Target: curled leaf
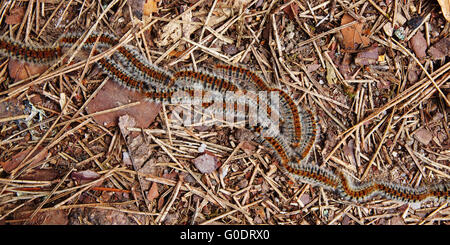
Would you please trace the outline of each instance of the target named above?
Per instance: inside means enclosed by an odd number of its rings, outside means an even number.
[[[363,23],[356,23],[353,25],[345,28],[341,30],[341,33],[343,37],[343,45],[345,49],[351,49],[349,50],[355,49],[361,44],[364,46],[368,46],[370,43],[370,39],[363,35]],[[342,17],[341,21],[341,25],[344,25],[349,23],[355,20],[354,18],[347,14],[346,14]]]

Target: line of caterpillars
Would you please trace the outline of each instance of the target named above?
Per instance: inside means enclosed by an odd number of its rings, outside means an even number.
[[[269,87],[263,79],[248,69],[231,65],[218,64],[213,71],[205,70],[197,71],[189,70],[179,71],[173,73],[151,64],[130,45],[118,46],[113,56],[100,59],[97,63],[112,80],[129,89],[145,94],[148,100],[160,102],[174,102],[183,100],[185,95],[194,96],[194,88],[201,88],[205,91],[221,93],[229,91],[251,94],[251,90],[256,91],[278,92],[280,96],[280,107],[278,112],[282,119],[280,134],[270,130],[263,135],[264,126],[259,125],[252,128],[257,134],[260,143],[273,150],[283,172],[296,180],[335,191],[348,200],[362,202],[376,195],[408,203],[421,202],[433,199],[439,201],[449,201],[450,184],[446,182],[441,184],[433,184],[417,188],[413,188],[388,182],[375,180],[363,182],[356,182],[343,172],[338,170],[334,172],[308,163],[309,155],[313,147],[318,132],[315,118],[312,111],[296,104],[292,98],[283,90]],[[9,57],[31,63],[52,63],[62,56],[63,48],[74,46],[83,35],[78,33],[70,33],[62,36],[54,47],[37,47],[26,44],[4,37],[0,37],[0,54]],[[82,46],[85,50],[96,46],[99,50],[112,48],[120,43],[112,34],[94,33],[86,39]],[[257,96],[253,103],[257,105],[262,103]],[[272,113],[270,103],[267,107],[267,114]],[[202,107],[207,108],[211,103],[203,103]],[[224,109],[228,106],[224,104],[223,108],[218,109]]]

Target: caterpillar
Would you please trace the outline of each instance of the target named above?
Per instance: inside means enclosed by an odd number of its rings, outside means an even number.
[[[246,68],[232,65],[218,64],[214,67],[222,74],[224,74],[228,77],[235,80],[244,80],[251,88],[268,91],[274,91],[279,92],[281,97],[280,101],[282,102],[281,111],[282,116],[287,122],[282,125],[281,130],[289,139],[291,146],[295,148],[298,156],[300,157],[301,162],[306,163],[309,159],[309,155],[315,142],[318,129],[314,115],[311,111],[296,104],[286,92],[277,88],[272,88],[267,85],[262,78],[252,71]]]
[[[274,150],[283,170],[283,172],[297,180],[337,192],[342,198],[356,202],[363,202],[374,196],[378,195],[390,199],[406,203],[418,203],[432,200],[441,202],[450,200],[450,185],[448,182],[441,184],[433,184],[429,186],[424,186],[417,188],[413,188],[379,180],[374,180],[358,183],[353,182],[344,172],[340,171],[334,173],[326,169],[306,163],[302,163],[295,158],[295,155],[284,140],[278,136],[273,137],[267,137],[259,142]]]
[[[155,87],[167,87],[173,76],[170,71],[168,71],[147,62],[146,59],[129,45],[120,46],[114,54],[124,67],[127,67],[131,74],[134,74],[141,79],[147,81]],[[89,49],[93,47],[94,43],[98,41],[97,46],[101,48],[111,48],[114,46],[119,44],[119,40],[114,35],[107,33],[98,33],[94,32],[91,36],[88,37],[82,47],[85,49]],[[71,33],[63,35],[59,40],[59,43],[64,47],[70,47],[76,43],[83,35],[80,33]]]
[[[53,62],[63,54],[60,46],[52,47],[37,47],[15,41],[7,37],[2,37],[0,40],[0,55],[10,57],[27,62],[32,63],[43,63],[45,64]]]
[[[247,95],[249,103],[245,107],[244,112],[238,112],[235,116],[250,119],[246,112],[251,111],[251,107],[264,107],[265,113],[273,113],[274,104],[264,101],[251,90],[257,91],[276,92],[280,93],[280,113],[284,120],[282,134],[277,131],[273,122],[261,122],[267,119],[259,115],[257,117],[260,123],[249,127],[257,133],[257,141],[273,151],[282,172],[298,181],[322,187],[338,193],[342,198],[356,202],[363,202],[375,196],[379,196],[407,203],[423,202],[429,200],[448,201],[450,186],[448,182],[413,188],[380,180],[373,180],[362,182],[354,181],[342,171],[333,171],[308,163],[308,159],[318,134],[318,128],[316,120],[312,111],[296,104],[288,94],[282,90],[268,86],[264,80],[248,69],[227,65],[216,65],[217,72],[204,69],[198,71],[188,70],[173,72],[167,71],[150,63],[129,45],[117,47],[117,51],[110,57],[104,57],[96,62],[110,79],[129,89],[144,94],[148,100],[163,103],[180,103],[195,96],[196,90],[202,89],[201,96],[212,99],[224,92],[240,92],[226,100],[221,107],[211,109],[212,112],[229,112],[237,109],[238,101],[242,100],[242,94]],[[82,35],[77,33],[70,33],[62,36],[56,45],[51,47],[43,46],[36,47],[31,45],[18,42],[5,37],[0,37],[0,55],[9,57],[32,63],[52,63],[62,56],[62,49],[73,46]],[[82,48],[87,49],[92,48],[96,40],[99,50],[111,48],[119,43],[117,38],[110,34],[101,34],[95,33],[87,38]],[[200,104],[203,109],[209,109],[212,104],[208,101]]]

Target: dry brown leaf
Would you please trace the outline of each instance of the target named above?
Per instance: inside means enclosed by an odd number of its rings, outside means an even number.
[[[414,133],[414,138],[424,145],[428,145],[431,141],[433,137],[432,132],[424,128],[423,128],[416,130]]]
[[[145,2],[143,6],[143,13],[145,16],[149,16],[152,13],[157,13],[158,11],[157,3],[161,0],[145,0]]]
[[[295,20],[295,18],[298,14],[298,13],[300,10],[297,4],[295,3],[296,2],[292,3],[288,6],[283,9],[283,10],[289,17],[290,18],[288,19]]]
[[[56,169],[32,169],[30,170],[29,170],[19,176],[18,179],[25,180],[45,181],[49,181],[53,180],[58,177],[58,170]]]
[[[444,18],[448,21],[446,22],[450,22],[450,0],[438,0],[439,5],[441,6],[442,12],[444,16]]]
[[[227,54],[229,55],[233,55],[237,53],[238,53],[239,50],[237,48],[234,44],[224,44],[222,47],[223,51]]]
[[[197,25],[186,24],[183,24],[182,27],[183,36],[189,38],[192,33],[199,28],[198,27]],[[193,13],[189,10],[190,11],[186,11],[186,13],[182,15],[181,19],[186,23],[192,22]]]
[[[252,0],[233,0],[233,8],[237,8],[244,7],[249,4]]]
[[[433,60],[438,59],[442,59],[446,57],[444,56],[450,56],[450,37],[445,37],[447,38],[443,38],[436,43],[431,46],[428,50],[428,54],[430,55]]]
[[[19,6],[21,7],[16,7],[11,10],[9,15],[5,17],[5,23],[10,25],[19,24],[21,23],[25,13],[25,7],[23,6]]]
[[[43,212],[39,212],[30,220],[30,224],[35,225],[67,225],[69,221],[68,216],[64,210],[50,210]]]
[[[343,150],[344,154],[353,166],[354,165],[356,164],[356,158],[354,154],[355,151],[354,146],[354,141],[352,140],[350,140],[347,145],[344,145]]]
[[[409,69],[407,74],[408,80],[409,82],[414,83],[418,81],[419,77],[418,75],[419,75],[416,70],[412,69]]]
[[[333,67],[330,62],[326,61],[327,74],[326,77],[328,84],[333,84],[337,83],[338,79],[335,71]]]
[[[355,59],[355,64],[362,66],[367,65],[375,64],[377,62],[379,55],[379,48],[377,47],[373,47],[361,52],[358,53],[356,58]]]
[[[135,119],[136,123],[136,127],[143,128],[147,128],[154,120],[159,113],[161,107],[160,103],[156,103],[145,101],[146,97],[141,93],[127,89],[112,81],[108,81],[91,102],[87,105],[86,109],[89,114],[104,110],[110,109],[138,101],[142,102],[138,105],[99,115],[93,117],[96,122],[106,127],[116,126],[118,122],[118,118],[123,115],[129,115]]]
[[[177,21],[171,21],[166,25],[162,28],[159,36],[159,40],[156,43],[161,46],[166,46],[177,41],[183,37],[183,36],[188,38],[193,32],[200,27],[197,25],[186,24],[182,24]],[[181,18],[184,23],[188,23],[192,21],[192,11],[189,10],[182,13]]]
[[[89,213],[89,217],[87,218],[91,224],[102,225],[134,225],[136,224],[136,220],[131,218],[129,218],[128,214],[122,211],[118,210],[111,210],[95,209],[91,209],[93,210]],[[139,222],[143,222],[139,216],[135,216],[136,218]]]
[[[9,71],[10,76],[14,81],[18,81],[26,79],[34,75],[39,75],[46,71],[48,69],[48,65],[25,63],[21,61],[15,60],[10,60],[8,66],[8,73]]]
[[[184,54],[185,50],[180,51],[174,50],[170,52],[169,55],[170,56],[178,58],[179,57]]]
[[[159,196],[158,187],[157,183],[155,182],[154,181],[150,189],[147,194],[147,198],[150,202],[152,201]]]
[[[410,45],[418,59],[422,59],[422,58],[426,57],[427,43],[425,38],[424,37],[423,33],[419,32],[417,32],[410,40]]]
[[[167,46],[174,43],[183,37],[183,36],[189,38],[190,35],[201,27],[200,25],[196,24],[181,24],[178,20],[174,20],[169,22],[160,29],[158,33],[158,37],[155,42],[158,46],[162,47]],[[211,27],[216,25],[228,19],[232,12],[229,8],[221,8],[219,2],[216,8],[218,10],[213,12],[208,21],[207,26]],[[195,12],[195,18],[199,19],[194,22],[204,23],[209,12],[205,10],[202,10]],[[193,15],[192,11],[186,11],[180,14],[181,20],[185,23],[193,22]]]
[[[71,173],[71,178],[74,180],[79,184],[83,184],[88,183],[101,177],[99,174],[91,170],[85,170],[83,171],[79,171]]]
[[[124,115],[124,116],[119,117],[119,121],[118,125],[124,137],[128,136],[129,133],[128,128],[130,127],[134,127],[136,126],[136,122],[134,118],[128,115]]]
[[[28,149],[14,155],[11,159],[3,162],[0,162],[0,164],[3,168],[3,170],[9,173],[10,172],[15,169],[28,154],[30,152],[31,152],[32,148]],[[33,153],[29,159],[30,159],[38,154],[38,156],[33,160],[34,161],[30,164],[33,165],[45,159],[48,154],[48,151],[41,146],[39,146]]]
[[[309,74],[310,73],[317,71],[321,66],[321,65],[316,63],[312,63],[307,65],[306,66],[306,70]]]
[[[341,33],[343,37],[343,45],[345,49],[349,49],[351,50],[355,49],[361,44],[364,46],[368,46],[370,43],[370,39],[365,36],[363,36],[363,32],[362,27],[363,27],[363,23],[357,23],[353,25],[348,27],[341,30]],[[346,14],[342,17],[341,21],[341,25],[344,25],[349,23],[355,20],[354,18],[347,14]]]
[[[391,37],[393,35],[394,29],[391,22],[386,23],[383,27],[383,29],[386,34],[387,35]]]
[[[241,148],[247,155],[251,155],[255,153],[256,149],[256,146],[251,143],[252,142],[247,141],[243,141]]]
[[[21,100],[15,99],[14,98],[0,103],[0,118],[10,117],[14,116],[23,115],[24,113],[25,106],[23,105]]]
[[[198,157],[193,160],[194,164],[198,170],[202,173],[210,173],[216,170],[219,166],[219,162],[218,158],[211,154],[207,153],[205,153]]]

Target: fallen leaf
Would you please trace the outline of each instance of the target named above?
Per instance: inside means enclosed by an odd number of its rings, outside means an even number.
[[[35,225],[67,225],[69,221],[68,216],[64,210],[50,210],[43,212],[39,212],[30,220],[30,224]]]
[[[193,13],[192,15],[192,11],[188,10],[190,11],[185,11],[181,17],[182,21],[184,21],[184,24],[182,24],[182,33],[183,37],[185,37],[189,38],[191,34],[197,30],[198,28],[198,26],[197,25],[187,24],[185,23],[189,23],[193,21],[192,19]]]
[[[149,16],[152,13],[157,13],[158,11],[157,3],[161,0],[145,0],[145,2],[143,6],[143,13],[145,16]]]
[[[94,120],[98,123],[106,127],[116,126],[118,123],[118,118],[123,115],[131,115],[136,121],[136,127],[143,128],[147,128],[154,120],[159,113],[161,108],[161,104],[145,101],[146,96],[138,92],[132,91],[126,88],[122,87],[114,81],[108,81],[93,100],[92,99],[86,107],[86,111],[90,114],[96,112],[114,108],[134,102],[140,101],[141,103],[138,105],[107,113],[94,116]]]
[[[335,71],[333,67],[330,62],[326,61],[326,71],[327,69],[326,79],[329,85],[338,83],[338,79]]]
[[[306,70],[309,74],[310,73],[317,71],[321,66],[320,64],[313,64],[315,63],[306,65]]]
[[[166,46],[179,40],[182,36],[182,29],[181,24],[177,22],[172,21],[167,24],[163,26],[159,34],[158,41],[157,39],[156,44],[162,47]]]
[[[255,209],[254,208],[256,214],[263,220],[265,220],[266,219],[266,215],[264,211],[264,208],[261,206],[256,206]]]
[[[450,22],[450,0],[438,0],[438,2],[441,7],[442,12],[444,17],[447,21],[448,22]]]
[[[412,83],[414,83],[418,81],[419,77],[419,76],[416,70],[412,69],[409,69],[407,72],[408,81]]]
[[[39,75],[46,71],[47,70],[49,66],[48,65],[38,64],[24,63],[24,62],[13,59],[9,61],[8,67],[8,71],[10,75],[10,76],[14,81],[18,81],[26,79],[34,75]]]
[[[251,143],[252,142],[247,141],[243,141],[241,148],[247,155],[251,155],[255,153],[256,149],[256,146]]]
[[[351,64],[353,60],[352,56],[349,52],[345,52],[343,57],[342,60],[339,65],[338,64],[340,74],[345,78],[343,79],[348,79],[351,77],[352,73],[352,71]],[[332,64],[327,64],[327,71],[330,71],[330,73],[332,68],[334,73],[335,72],[334,68],[330,65]],[[336,76],[337,76],[337,74],[333,75]],[[338,77],[334,78],[337,79],[337,78]]]
[[[250,182],[246,179],[244,178],[240,180],[237,184],[237,186],[240,188],[238,189],[242,189],[248,186],[248,182]]]
[[[219,161],[217,157],[211,154],[207,153],[205,153],[198,157],[193,160],[194,164],[198,170],[202,173],[211,173],[216,170],[219,166]]]
[[[164,204],[165,200],[164,196],[160,196],[162,197],[159,197],[157,204],[157,208],[160,212],[161,211]]]
[[[169,212],[166,216],[164,220],[163,221],[165,225],[172,225],[179,224],[179,218],[180,214],[177,212],[171,213],[173,212]]]
[[[56,179],[58,176],[59,175],[57,170],[55,169],[33,169],[29,170],[19,176],[18,179],[25,180],[44,181],[50,181]]]
[[[342,219],[342,225],[347,226],[345,225],[349,225],[351,220],[348,216],[349,215],[344,215]]]
[[[400,11],[396,13],[396,17],[395,21],[396,25],[401,26],[403,26],[407,21],[407,19],[402,15]]]
[[[418,31],[410,40],[410,45],[418,59],[422,59],[422,58],[426,57],[427,44],[426,40],[421,32]]]
[[[283,9],[284,13],[286,13],[291,20],[295,20],[295,17],[298,16],[299,8],[299,6],[295,3],[291,3],[291,4]]]
[[[235,137],[238,142],[249,141],[253,140],[255,137],[255,133],[252,131],[248,129],[242,128],[240,128],[236,130],[234,134]]]
[[[446,56],[450,56],[450,37],[445,37],[447,38],[443,38],[434,44],[428,49],[428,53],[431,57],[434,60],[438,59],[442,59],[446,57]]]
[[[361,52],[359,52],[356,57],[355,60],[355,64],[362,66],[367,65],[375,64],[378,61],[379,55],[378,51],[379,53],[378,47],[374,47]]]
[[[185,53],[185,50],[181,51],[174,50],[170,52],[169,55],[170,56],[178,58],[179,57]]]
[[[17,167],[28,154],[30,152],[31,152],[32,148],[30,148],[14,155],[11,159],[3,162],[0,162],[0,164],[3,168],[3,170],[9,173]],[[39,146],[33,153],[29,159],[30,159],[38,155],[32,162],[31,165],[32,165],[36,164],[45,159],[48,154],[48,151],[41,146]]]
[[[247,5],[254,0],[234,0],[233,3],[234,1],[233,6],[233,8],[238,8],[245,7],[245,5]]]
[[[10,25],[19,24],[22,22],[25,12],[25,7],[23,6],[15,6],[10,12],[10,14],[5,17],[5,23]]]
[[[124,116],[119,117],[119,121],[118,125],[124,137],[128,136],[129,133],[128,128],[132,127],[136,127],[136,120],[132,117],[128,115],[124,115]]]
[[[365,36],[363,36],[363,32],[362,27],[363,27],[363,23],[356,23],[353,25],[345,28],[341,30],[341,33],[343,37],[343,45],[345,49],[347,49],[351,50],[356,49],[359,45],[368,46],[370,43],[370,39]],[[344,25],[354,21],[355,19],[346,13],[342,18],[341,21],[341,25]]]
[[[178,175],[178,173],[174,171],[172,171],[168,173],[164,173],[162,177],[168,179],[172,180],[176,180]]]
[[[395,216],[390,219],[391,225],[406,225],[406,224],[401,216]]]
[[[130,166],[134,165],[132,163],[132,161],[129,154],[127,153],[129,152],[123,152],[122,157],[122,161],[125,167],[126,166]]]
[[[125,213],[123,211],[119,210],[108,210],[96,209],[92,209],[92,210],[89,214],[88,220],[93,224],[98,225],[135,225],[137,221],[136,220],[136,219],[140,222],[143,222],[140,218],[139,216],[133,216],[137,218],[135,219],[131,218]]]
[[[300,201],[305,205],[309,204],[312,200],[311,196],[309,195],[311,194],[306,193],[304,194],[300,197]]]
[[[150,189],[147,194],[147,198],[150,202],[152,201],[159,196],[158,187],[157,183],[155,182],[154,181]]]
[[[182,24],[177,20],[173,20],[168,23],[158,30],[158,37],[155,42],[158,46],[162,47],[167,46],[174,43],[182,38],[183,36],[188,38],[194,32],[200,28],[200,25],[188,24]],[[214,12],[210,17],[208,21],[207,26],[211,27],[223,22],[229,18],[232,12],[229,8],[221,8],[217,5],[216,9],[220,9],[219,15]],[[183,21],[185,23],[193,22],[193,15],[191,11],[186,11],[180,14]],[[199,20],[194,21],[202,23],[207,20],[206,19],[207,14],[201,16],[194,17]]]
[[[431,141],[433,137],[432,133],[428,130],[424,128],[423,128],[416,130],[414,133],[414,138],[424,145],[428,145]]]
[[[71,178],[77,182],[79,184],[83,184],[88,183],[101,177],[100,176],[98,173],[97,173],[91,170],[84,170],[82,171],[72,172],[71,174]]]
[[[388,35],[390,38],[393,35],[394,29],[391,22],[386,23],[383,27],[383,29],[387,36]]]
[[[239,52],[238,51],[238,50],[234,44],[225,44],[224,46],[223,44],[223,48],[222,46],[224,52],[229,55],[233,55]]]
[[[1,118],[10,117],[14,116],[23,115],[24,113],[25,106],[22,103],[22,101],[13,98],[0,103],[0,112]]]

